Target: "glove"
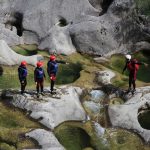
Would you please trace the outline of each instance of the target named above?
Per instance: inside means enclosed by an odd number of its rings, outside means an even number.
[[[37,85],[37,82],[34,83]]]

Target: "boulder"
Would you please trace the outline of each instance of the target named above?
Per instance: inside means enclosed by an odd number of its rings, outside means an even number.
[[[45,129],[36,129],[30,132],[25,134],[26,137],[28,137],[32,138],[36,140],[43,150],[45,149],[46,150],[65,150],[65,149],[58,141],[52,132],[44,130]]]
[[[53,50],[57,50],[57,53],[62,53],[67,55],[76,52],[76,50],[72,43],[72,41],[68,30],[67,27],[62,27],[56,26],[51,29],[51,33],[45,38],[42,40],[38,48],[41,49],[49,49],[49,53],[50,52]],[[48,42],[51,41],[50,43]]]
[[[115,73],[110,70],[103,70],[105,71],[101,71],[97,72],[97,79],[95,80],[99,81],[97,82],[104,85],[111,84],[111,79],[115,77]]]
[[[28,64],[32,64],[30,65],[36,66],[37,61],[42,60],[43,60],[43,57],[41,55],[25,56],[18,54],[11,49],[4,40],[0,40],[0,64],[7,65],[18,65],[22,62],[21,61],[25,60],[27,63]]]

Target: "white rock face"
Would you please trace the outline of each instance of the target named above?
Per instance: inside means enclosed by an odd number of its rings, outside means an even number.
[[[72,87],[67,87],[69,88],[62,87],[61,91],[66,90],[66,91],[61,97],[61,99],[59,99],[48,97],[43,97],[43,101],[35,101],[35,99],[29,95],[26,95],[26,97],[20,95],[16,95],[13,97],[13,101],[12,103],[13,105],[22,109],[26,109],[27,111],[31,111],[31,112],[30,116],[35,119],[39,119],[39,122],[51,129],[54,129],[56,126],[65,121],[76,120],[80,120],[82,121],[86,119],[86,114],[80,103],[79,96],[76,91],[76,88]]]
[[[38,60],[42,60],[44,58],[40,55],[27,56],[23,56],[14,52],[7,44],[4,40],[0,40],[0,64],[9,65],[14,65],[22,63],[20,62],[24,60],[28,63],[26,64],[30,64],[36,66],[36,64]]]
[[[137,93],[130,99],[125,103],[121,105],[117,105],[109,106],[108,112],[109,111],[110,120],[112,124],[114,127],[118,127],[127,129],[132,130],[140,135],[146,142],[150,142],[150,130],[149,130],[142,128],[138,121],[138,110],[142,107],[147,103],[150,105],[150,87],[142,87],[144,88],[139,88],[137,89]]]
[[[2,0],[0,7],[0,26],[2,26],[0,34],[0,39],[4,39],[9,44],[13,45],[23,43],[31,44],[36,43],[39,45],[39,48],[53,50],[55,49],[58,53],[63,53],[68,54],[73,53],[76,49],[81,52],[93,54],[97,54],[101,55],[112,54],[118,52],[125,52],[129,50],[132,46],[134,44],[141,39],[144,41],[145,34],[149,35],[146,33],[141,34],[142,29],[140,25],[136,21],[136,15],[134,12],[134,7],[135,5],[133,0],[115,0],[110,3],[106,1],[100,0],[43,0],[29,0],[31,1],[23,0]],[[23,33],[22,38],[16,35],[15,31],[5,28],[5,25],[9,24],[14,25],[19,20],[14,14],[19,12],[22,16],[22,22],[20,23],[21,29]],[[103,15],[99,15],[101,11],[107,9],[109,10],[104,11]]]
[[[56,26],[51,29],[51,34],[42,41],[41,42],[38,48],[40,49],[44,49],[45,48],[49,49],[49,52],[51,52],[51,50],[57,50],[57,53],[69,54],[76,52],[76,50],[72,43],[70,35],[68,30],[67,27],[62,27]],[[52,42],[49,42],[50,41]]]
[[[36,140],[37,142],[38,140],[39,145],[42,146],[42,150],[65,150],[65,148],[61,145],[53,134],[53,133],[49,131],[49,132],[43,129],[37,129],[32,131],[28,133],[26,133],[27,138],[28,137],[30,137]]]

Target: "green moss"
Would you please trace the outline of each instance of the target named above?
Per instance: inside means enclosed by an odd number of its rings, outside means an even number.
[[[88,135],[87,135],[85,131],[80,128],[73,127],[69,126],[64,126],[58,129],[60,130],[54,133],[56,133],[56,136],[61,143],[63,143],[64,147],[68,150],[81,150],[86,147],[90,146],[90,139]]]
[[[67,150],[77,150],[86,149],[88,147],[92,149],[101,150],[101,149],[104,150],[108,149],[106,145],[102,143],[103,139],[100,137],[98,137],[92,123],[91,122],[87,122],[83,124],[84,123],[76,122],[66,122],[57,127],[54,132],[56,136],[62,145],[64,145]],[[81,141],[78,141],[79,140]]]
[[[80,77],[80,72],[82,69],[82,64],[78,63],[71,63],[68,65],[60,65],[59,68],[57,77],[56,84],[66,84],[74,82],[76,80]]]
[[[150,0],[135,0],[138,11],[143,15],[148,15],[149,17],[150,13]]]
[[[15,150],[17,149],[13,146],[11,146],[5,143],[1,143],[0,141],[0,149],[3,150]]]
[[[125,130],[119,129],[108,129],[107,132],[107,138],[109,142],[109,144],[111,148],[111,150],[149,150],[147,149],[148,147],[143,145],[142,141],[138,136],[133,133],[131,133]]]
[[[35,143],[30,140],[25,140],[27,139],[23,138],[25,133],[30,131],[32,129],[39,128],[40,126],[39,124],[32,121],[28,119],[24,112],[22,112],[17,109],[10,108],[7,106],[3,104],[5,103],[0,102],[0,109],[1,107],[0,114],[0,149],[4,149],[10,150],[15,148],[18,149],[22,149],[28,147],[36,147]]]

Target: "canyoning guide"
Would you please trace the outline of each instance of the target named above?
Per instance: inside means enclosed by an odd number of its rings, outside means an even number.
[[[51,56],[50,54],[50,59],[47,64],[47,72],[50,78],[51,83],[50,88],[51,95],[52,94],[56,94],[55,90],[54,92],[54,87],[56,79],[56,77],[58,69],[58,63],[67,64],[66,62],[62,61],[60,61],[56,60],[56,57],[53,53]]]
[[[22,61],[19,67],[18,68],[18,76],[20,81],[21,87],[21,94],[23,94],[25,90],[25,88],[27,84],[27,78],[26,80],[28,72],[26,67],[27,65],[26,61]]]
[[[131,59],[131,55],[125,55],[126,61],[126,63],[122,73],[124,73],[124,72],[127,68],[129,72],[129,86],[127,92],[127,93],[132,92],[133,95],[136,91],[136,83],[137,73],[139,69],[140,65],[147,65],[145,63],[141,62],[139,62],[135,59]],[[131,87],[133,84],[133,90]]]

